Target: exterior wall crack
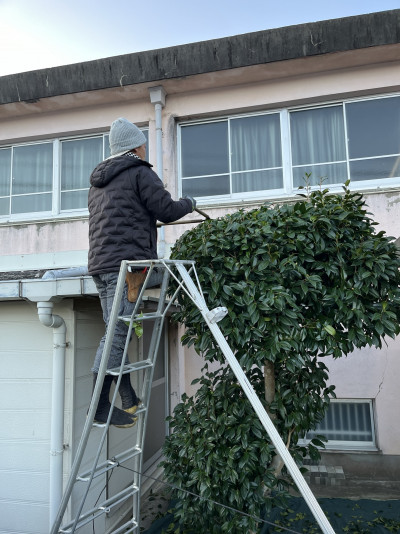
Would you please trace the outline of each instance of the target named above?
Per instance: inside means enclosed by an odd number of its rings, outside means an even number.
[[[386,350],[385,363],[385,364],[382,375],[381,380],[378,386],[378,390],[375,396],[375,399],[378,399],[377,398],[381,392],[383,385],[385,381],[385,377],[387,369],[388,363],[388,354]]]

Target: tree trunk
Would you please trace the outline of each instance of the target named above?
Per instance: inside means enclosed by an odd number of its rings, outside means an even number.
[[[276,420],[276,414],[272,414],[269,408],[275,397],[275,383],[274,364],[266,360],[264,363],[264,375],[265,397],[267,404],[266,410],[272,421]],[[274,476],[278,478],[284,466],[284,463],[280,456],[277,453],[271,462],[271,466],[274,470]],[[286,447],[289,448],[293,429],[289,433],[288,439]],[[267,495],[271,490],[266,490]]]
[[[266,409],[268,414],[273,421],[276,416],[270,412],[269,407],[273,401],[275,397],[275,383],[274,364],[271,362],[266,360],[264,363],[264,379],[265,395],[265,399],[267,403],[267,407]]]

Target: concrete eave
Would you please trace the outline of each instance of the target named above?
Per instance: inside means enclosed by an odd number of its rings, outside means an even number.
[[[130,54],[81,63],[5,76],[0,78],[0,105],[21,102],[34,103],[41,99],[107,89],[147,84],[163,83],[168,80],[177,79],[198,75],[304,58],[398,44],[400,40],[400,9],[273,29],[218,39]]]

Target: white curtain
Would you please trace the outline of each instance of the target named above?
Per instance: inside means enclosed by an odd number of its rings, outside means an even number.
[[[345,141],[343,111],[342,105],[323,108],[299,111],[290,113],[291,141],[294,186],[304,185],[303,178],[306,173],[311,173],[311,184],[315,185],[325,179],[325,183],[341,183],[347,179]]]
[[[103,141],[102,137],[94,138],[82,139],[71,141],[66,141],[62,142],[61,175],[61,191],[70,190],[89,188],[89,178],[91,173],[98,163],[103,160]]]
[[[269,114],[235,119],[230,120],[231,150],[231,161],[233,192],[238,192],[273,189],[277,189],[283,187],[282,174],[282,165],[280,123],[279,114]]]
[[[52,143],[43,143],[39,144],[15,147],[13,152],[12,187],[12,194],[40,193],[52,190],[53,170],[53,147]]]
[[[42,143],[33,145],[20,146],[13,149],[12,180],[12,190],[11,213],[21,213],[51,211],[52,207],[53,162],[53,147],[52,143]]]
[[[89,180],[91,173],[98,163],[103,160],[103,137],[98,137],[62,142],[61,173],[61,210],[83,209],[87,207],[87,202],[89,185]]]
[[[0,216],[9,214],[10,207],[9,204],[10,198],[11,176],[11,148],[7,149],[1,149],[0,152]]]
[[[10,196],[10,190],[11,168],[11,149],[2,149],[0,152],[0,197],[6,196]]]

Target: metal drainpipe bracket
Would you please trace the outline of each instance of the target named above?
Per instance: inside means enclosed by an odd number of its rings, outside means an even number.
[[[153,87],[150,87],[149,90],[150,96],[150,100],[152,104],[161,104],[162,107],[166,106],[165,105],[166,92],[163,86],[157,86]]]

